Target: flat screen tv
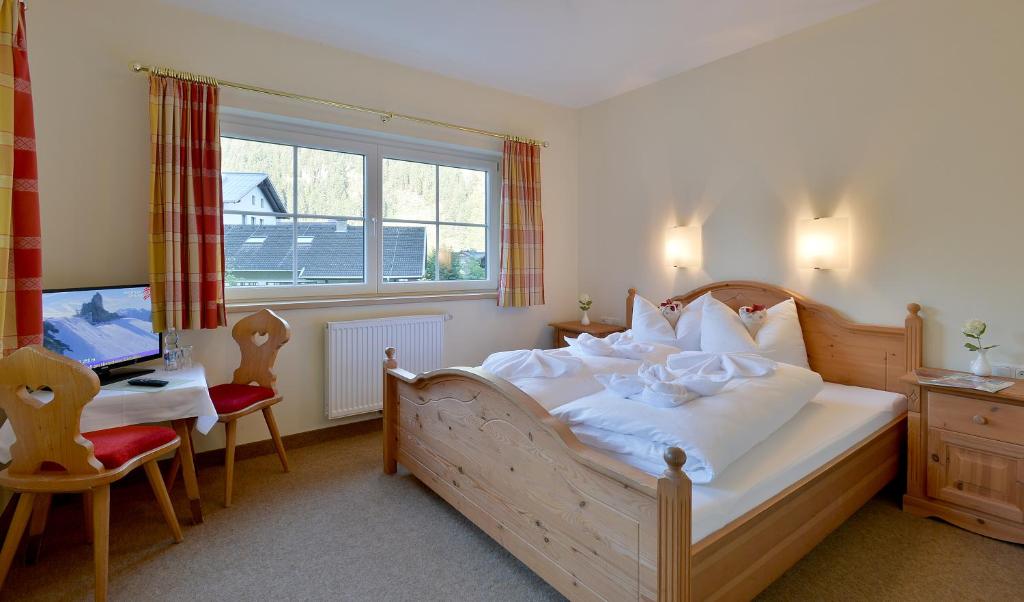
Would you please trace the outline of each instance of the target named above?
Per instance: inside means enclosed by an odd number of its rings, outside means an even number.
[[[152,331],[150,290],[148,285],[134,285],[91,288],[50,290],[43,292],[44,346],[50,350],[76,360],[96,371],[104,383],[113,382],[154,370],[111,371],[134,363],[161,358],[162,354],[162,335]]]

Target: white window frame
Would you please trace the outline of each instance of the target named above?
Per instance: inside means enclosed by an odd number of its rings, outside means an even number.
[[[396,136],[284,117],[264,115],[230,108],[221,108],[221,136],[331,151],[364,155],[365,164],[364,249],[364,282],[326,285],[262,286],[225,287],[228,301],[246,301],[346,297],[441,292],[446,293],[496,291],[498,279],[500,176],[498,168],[501,153],[459,148]],[[384,282],[381,271],[383,247],[379,242],[383,237],[382,167],[384,158],[422,162],[445,166],[472,169],[487,172],[486,228],[487,280],[470,281]],[[276,217],[280,214],[266,213]]]
[[[492,159],[485,159],[435,150],[425,151],[416,145],[392,144],[382,145],[381,167],[384,159],[392,159],[424,163],[450,167],[472,169],[487,172],[487,195],[485,220],[486,236],[487,269],[488,279],[475,281],[456,280],[452,281],[400,282],[384,282],[381,277],[380,293],[404,293],[424,290],[437,291],[497,290],[497,256],[500,234],[497,230],[499,204],[496,200],[501,189],[495,190],[494,183],[498,180],[497,163]],[[458,223],[441,221],[436,212],[434,225],[463,225]],[[417,220],[384,219],[389,222],[402,222],[425,223]],[[439,183],[436,183],[435,192],[440,195]],[[383,219],[383,207],[381,206],[378,213]],[[435,277],[440,267],[435,265]],[[466,224],[478,228],[479,224]],[[435,199],[435,211],[439,210]],[[379,198],[382,205],[382,193]]]

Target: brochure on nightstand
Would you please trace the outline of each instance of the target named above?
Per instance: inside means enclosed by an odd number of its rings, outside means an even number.
[[[976,376],[970,374],[936,375],[932,376],[917,372],[918,382],[923,385],[963,388],[978,390],[990,393],[994,393],[1013,386],[1015,381],[996,378]]]

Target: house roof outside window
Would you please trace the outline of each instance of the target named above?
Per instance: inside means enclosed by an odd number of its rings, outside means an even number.
[[[273,185],[268,174],[262,173],[236,172],[222,172],[222,195],[224,204],[232,204],[237,203],[244,198],[255,188],[259,188],[271,206],[271,211],[284,214],[287,210],[283,201]]]
[[[303,242],[297,245],[297,265],[301,279],[357,279],[363,277],[363,227],[329,222],[299,222],[295,229],[295,236]],[[249,224],[225,224],[224,229],[224,245],[226,265],[229,271],[264,272],[284,272],[290,274],[293,268],[293,225],[289,223],[269,225]],[[426,243],[425,227],[420,226],[384,226],[383,231],[383,245],[385,258],[382,268],[384,278],[421,278],[425,275]]]

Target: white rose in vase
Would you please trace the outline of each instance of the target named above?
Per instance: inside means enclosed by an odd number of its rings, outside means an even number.
[[[981,335],[983,335],[987,327],[986,323],[977,319],[972,319],[965,323],[962,330],[963,334],[971,338],[980,339]]]
[[[578,305],[583,314],[580,321],[583,325],[590,325],[590,320],[587,312],[592,307],[592,299],[587,293],[579,295],[578,300]]]
[[[983,321],[976,319],[972,319],[965,323],[962,329],[962,334],[975,342],[968,341],[964,343],[964,347],[969,350],[977,353],[977,357],[971,363],[971,372],[976,375],[981,376],[989,376],[991,373],[991,366],[987,358],[987,351],[998,346],[998,345],[983,346],[982,342],[982,337],[987,329],[987,324]]]

